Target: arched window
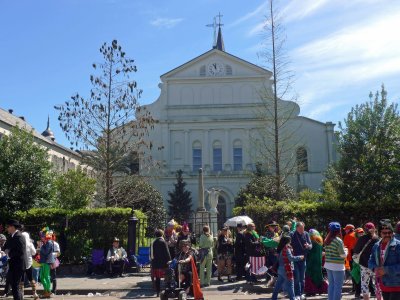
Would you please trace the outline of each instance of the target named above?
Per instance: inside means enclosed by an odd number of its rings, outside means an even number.
[[[308,163],[307,150],[303,147],[299,147],[296,152],[297,168],[299,173],[300,172],[308,172]]]
[[[213,144],[213,170],[216,171],[222,171],[222,145],[220,141],[215,141]]]
[[[192,161],[193,171],[196,172],[200,169],[198,168],[202,168],[202,147],[200,142],[198,141],[197,141],[193,143],[192,150]]]
[[[242,144],[240,140],[235,140],[233,144],[233,170],[236,171],[241,171],[243,168],[243,157]]]

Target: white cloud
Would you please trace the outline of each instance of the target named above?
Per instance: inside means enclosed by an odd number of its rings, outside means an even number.
[[[176,19],[170,18],[156,18],[150,22],[150,24],[156,27],[165,28],[169,29],[172,28],[184,20],[181,18],[174,18]]]
[[[238,25],[246,21],[255,17],[258,17],[266,14],[266,10],[268,6],[268,1],[266,1],[260,5],[254,10],[248,13],[242,17],[229,24],[228,27],[233,27]]]
[[[284,19],[285,22],[297,21],[312,15],[322,8],[330,2],[329,0],[304,0],[300,1],[296,0],[293,0],[282,9],[280,14]]]
[[[360,23],[348,26],[325,37],[300,47],[291,52],[291,59],[295,64],[298,80],[296,85],[300,95],[309,97],[307,99],[301,98],[305,103],[304,109],[311,108],[311,117],[330,109],[328,104],[324,103],[319,107],[314,108],[315,104],[319,105],[330,94],[335,93],[347,87],[354,88],[375,80],[379,83],[393,75],[400,75],[400,35],[393,33],[399,27],[400,9],[392,11],[381,12],[368,20]]]
[[[282,8],[277,8],[275,17],[278,19],[282,17],[284,22],[287,23],[300,20],[313,14],[323,7],[328,4],[329,0],[292,0],[287,5]],[[257,9],[234,22],[235,23],[240,21],[241,22],[245,21],[258,14],[262,11],[264,16],[269,15],[268,6],[268,1],[258,7]],[[248,33],[248,36],[253,36],[261,33],[265,25],[265,21],[263,20],[251,28]]]

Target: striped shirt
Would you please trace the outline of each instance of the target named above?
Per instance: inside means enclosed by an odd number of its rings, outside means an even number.
[[[337,238],[334,238],[330,244],[325,246],[325,251],[326,255],[325,260],[326,263],[343,264],[345,263],[345,251],[343,242],[340,238],[336,237]]]

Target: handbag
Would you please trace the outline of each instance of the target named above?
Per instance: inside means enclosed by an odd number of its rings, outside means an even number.
[[[361,256],[363,252],[370,243],[372,240],[371,238],[364,246],[361,251],[360,253],[354,254],[352,256],[353,261],[358,264],[359,264],[359,261]]]
[[[57,259],[59,258],[56,258],[54,264],[53,262],[50,266],[51,269],[55,269],[59,267],[60,263],[61,262]]]

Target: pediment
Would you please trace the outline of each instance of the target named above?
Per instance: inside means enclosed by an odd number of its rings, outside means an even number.
[[[166,73],[161,76],[161,80],[164,81],[172,79],[183,79],[188,78],[192,79],[196,78],[237,77],[261,77],[270,78],[272,74],[270,71],[223,51],[213,49],[189,61]]]

